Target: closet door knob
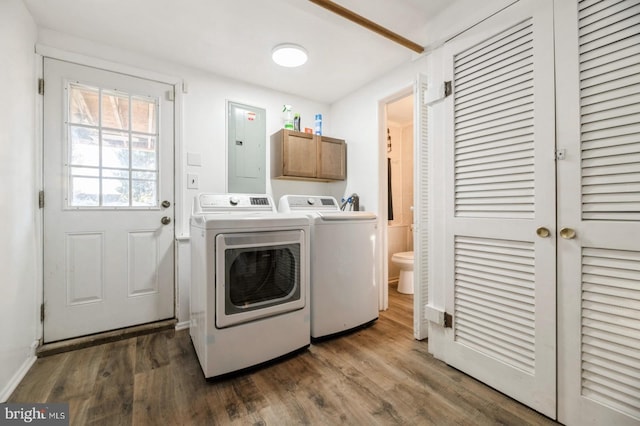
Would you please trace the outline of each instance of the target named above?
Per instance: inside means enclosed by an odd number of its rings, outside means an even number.
[[[565,239],[572,239],[576,237],[576,233],[574,229],[568,228],[564,227],[566,228],[562,228],[559,233],[562,238]]]
[[[550,236],[550,232],[548,228],[544,227],[539,227],[538,229],[537,227],[536,233],[539,237],[544,238],[546,238]]]

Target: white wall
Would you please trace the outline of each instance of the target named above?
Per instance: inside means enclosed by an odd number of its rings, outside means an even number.
[[[36,134],[35,93],[36,81],[34,49],[37,33],[35,24],[21,0],[1,0],[0,5],[0,78],[2,85],[2,101],[0,105],[0,228],[0,316],[0,402],[5,402],[34,359],[32,345],[38,334],[37,298],[38,280],[41,259],[38,233],[40,216],[37,206]]]

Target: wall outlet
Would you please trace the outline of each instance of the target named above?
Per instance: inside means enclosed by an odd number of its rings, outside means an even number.
[[[199,187],[199,178],[198,174],[189,173],[188,175],[187,173],[187,188],[190,189],[198,189]]]

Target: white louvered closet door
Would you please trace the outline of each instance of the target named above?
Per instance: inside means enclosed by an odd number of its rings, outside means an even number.
[[[556,344],[555,153],[553,65],[553,2],[549,0],[522,0],[447,43],[444,49],[445,80],[453,81],[453,95],[445,99],[446,129],[446,219],[446,312],[453,314],[453,327],[446,331],[446,362],[552,418],[556,418]]]
[[[574,230],[575,236],[571,239],[558,238],[559,405],[558,419],[569,425],[640,425],[640,1],[582,1],[570,0],[556,3],[557,63],[558,148],[565,152],[565,159],[558,162],[558,227]]]

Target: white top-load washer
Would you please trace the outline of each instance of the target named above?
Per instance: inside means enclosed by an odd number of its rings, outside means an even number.
[[[377,216],[370,212],[352,211],[342,212],[335,198],[327,196],[285,195],[279,200],[278,211],[282,213],[306,213],[311,219],[311,339],[325,338],[371,324],[378,318],[378,289],[375,272],[376,268],[375,257],[376,250]]]
[[[270,196],[261,194],[201,194],[195,197],[190,225],[191,261],[191,315],[190,334],[201,366],[206,378],[218,377],[259,365],[307,347],[310,343],[309,265],[310,253],[310,226],[308,217],[301,214],[279,215]]]

